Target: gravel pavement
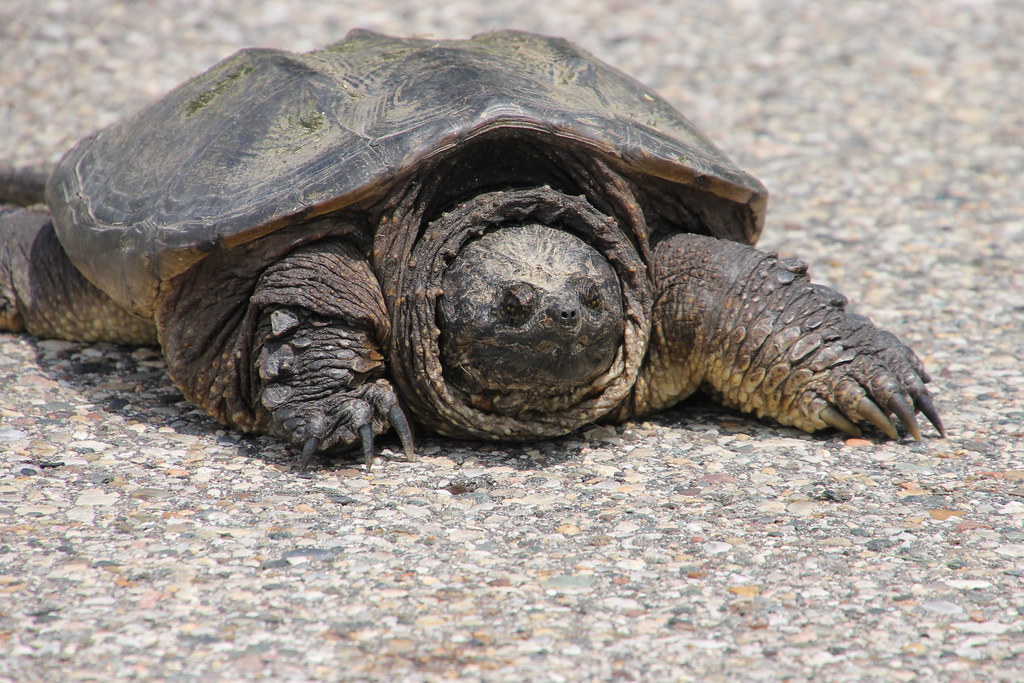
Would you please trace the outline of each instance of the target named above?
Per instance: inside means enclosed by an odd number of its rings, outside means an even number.
[[[182,399],[156,350],[60,342],[0,333],[0,681],[233,680],[516,681],[1024,681],[1024,3],[1015,0],[589,2],[451,2],[429,9],[412,0],[338,2],[5,0],[0,6],[0,158],[25,163],[55,160],[75,140],[122,117],[242,46],[308,50],[339,39],[351,27],[449,38],[508,26],[564,35],[659,90],[773,192],[763,247],[810,260],[815,279],[840,289],[865,313],[912,344],[930,369],[950,437],[898,442],[803,435],[697,401],[639,423],[518,447],[419,438],[417,460],[404,462],[389,441],[371,474],[340,461],[300,478],[281,443],[224,430]]]

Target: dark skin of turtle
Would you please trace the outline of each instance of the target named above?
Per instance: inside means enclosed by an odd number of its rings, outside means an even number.
[[[262,50],[239,53],[123,123],[80,142],[49,177],[43,205],[14,209],[41,199],[42,172],[0,167],[0,327],[48,337],[161,345],[174,383],[214,418],[245,431],[270,432],[295,445],[303,470],[315,455],[361,444],[364,460],[372,463],[375,436],[392,428],[411,456],[413,422],[432,432],[470,438],[520,440],[559,436],[596,421],[621,422],[659,411],[701,391],[734,408],[811,432],[831,428],[856,436],[866,424],[898,439],[897,423],[919,440],[918,411],[944,434],[920,359],[894,336],[846,310],[844,297],[809,280],[806,264],[753,249],[763,218],[765,192],[655,94],[563,41],[507,31],[464,41],[403,40],[354,31],[345,41],[306,56]]]
[[[590,383],[609,369],[622,342],[622,304],[615,274],[597,251],[568,233],[541,225],[510,227],[487,234],[465,246],[445,272],[441,305],[442,355],[451,382],[468,396],[511,389],[538,393],[538,387],[554,391]]]

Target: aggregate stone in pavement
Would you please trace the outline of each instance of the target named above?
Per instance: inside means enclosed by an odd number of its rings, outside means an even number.
[[[567,36],[658,89],[770,188],[773,195],[763,247],[807,259],[817,280],[842,289],[855,307],[912,344],[927,365],[950,438],[892,441],[805,435],[696,400],[643,421],[531,444],[481,444],[420,436],[411,462],[387,439],[371,472],[340,458],[300,477],[292,454],[274,439],[226,431],[181,397],[157,351],[0,334],[0,681],[216,680],[587,681],[885,680],[1016,681],[1024,679],[1024,105],[1024,7],[1012,0],[936,3],[703,1],[629,6],[619,3],[443,3],[231,2],[139,3],[14,0],[0,8],[0,157],[22,163],[51,162],[75,140],[131,111],[238,48],[261,44],[305,51],[340,38],[350,27],[455,38],[506,25]]]

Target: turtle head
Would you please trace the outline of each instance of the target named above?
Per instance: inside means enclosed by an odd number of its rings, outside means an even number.
[[[538,224],[501,228],[466,244],[448,267],[443,279],[443,295],[440,303],[442,336],[441,349],[447,377],[459,388],[471,394],[508,390],[562,391],[587,385],[610,368],[622,343],[624,326],[621,287],[614,269],[598,251],[570,233]]]

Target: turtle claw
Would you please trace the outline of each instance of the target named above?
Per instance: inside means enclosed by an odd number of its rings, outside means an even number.
[[[904,427],[907,431],[915,440],[920,441],[922,437],[919,426],[914,414],[914,410],[905,397],[899,394],[895,394],[888,400],[888,409],[898,416]]]
[[[393,403],[387,413],[388,421],[399,437],[405,454],[410,460],[414,456],[412,431],[406,416],[397,403]],[[371,423],[365,423],[356,428],[360,440],[363,459],[367,472],[371,471],[375,454],[375,434]]]
[[[875,402],[866,396],[861,398],[857,405],[857,411],[861,417],[867,420],[884,433],[891,439],[895,440],[899,440],[899,435],[893,423]]]
[[[943,438],[947,436],[940,416],[933,402],[928,394],[919,394],[914,400],[916,406],[920,411],[936,429]]]
[[[827,406],[819,413],[819,417],[828,425],[854,438],[861,437],[862,433],[858,427],[838,410],[831,406]]]
[[[408,459],[414,458],[413,435],[410,424],[404,413],[396,402],[390,406],[387,413],[388,421],[399,437],[404,453]],[[375,435],[372,426],[368,423],[359,426],[357,430],[362,446],[363,459],[367,472],[371,470],[375,453]]]
[[[313,436],[305,440],[298,467],[300,473],[305,473],[309,465],[321,442],[319,437]]]
[[[358,427],[358,432],[362,447],[363,460],[366,467],[367,472],[371,471],[374,457],[374,443],[375,439],[372,425],[367,423]]]
[[[407,459],[412,459],[414,456],[414,442],[413,433],[409,422],[404,413],[396,402],[388,409],[388,419],[391,426],[397,434],[402,445],[404,453]]]

